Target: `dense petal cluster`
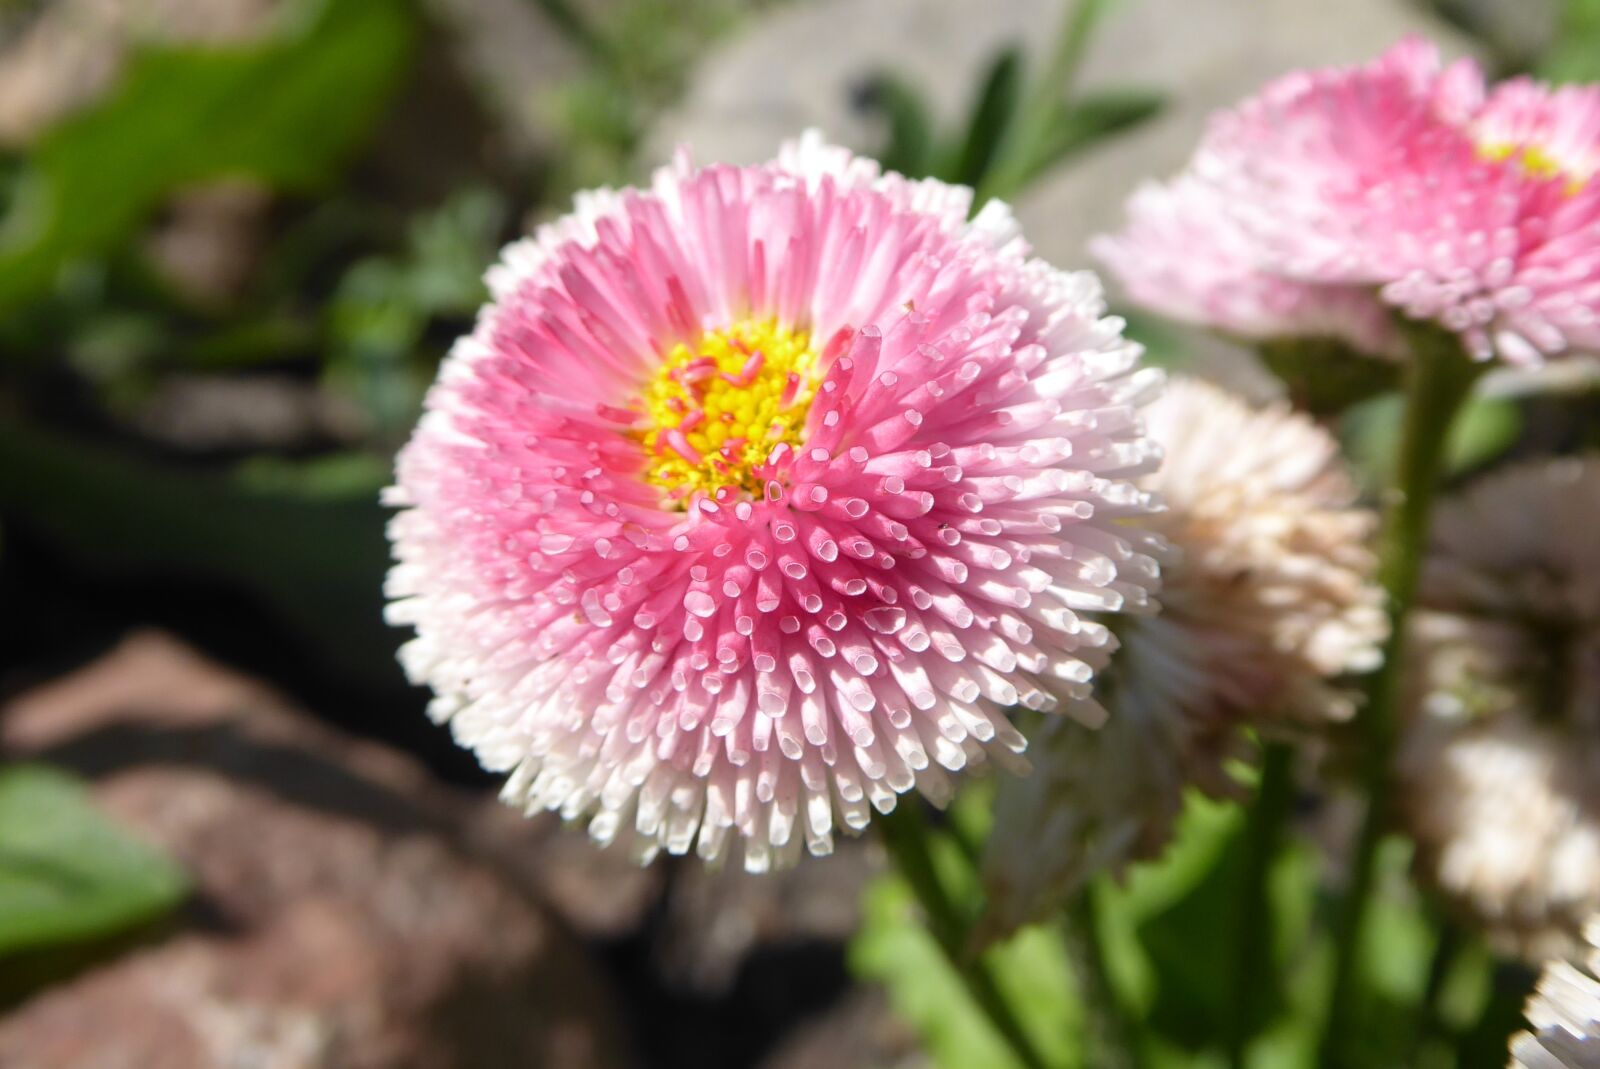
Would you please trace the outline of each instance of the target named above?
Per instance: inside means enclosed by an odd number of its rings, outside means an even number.
[[[1600,550],[1593,536],[1600,519],[1600,461],[1590,458],[1518,465],[1485,479],[1440,509],[1421,596],[1426,609],[1414,620],[1409,717],[1398,760],[1403,812],[1419,847],[1419,864],[1430,881],[1478,921],[1501,948],[1535,961],[1567,953],[1587,917],[1600,909],[1600,688]]]
[[[1157,567],[1123,525],[1152,506],[1134,482],[1157,458],[1135,411],[1160,381],[1104,312],[1098,280],[1032,260],[1005,206],[992,203],[969,222],[970,190],[901,178],[808,136],[762,166],[696,168],[683,156],[645,189],[584,195],[574,213],[510,248],[488,277],[494,300],[444,364],[418,429],[398,461],[390,619],[417,628],[402,657],[412,679],[435,688],[433,711],[491,769],[508,773],[507,802],[585,820],[597,840],[718,858],[737,842],[753,871],[830,848],[835,828],[858,829],[913,787],[941,801],[956,769],[1024,748],[1004,710],[1078,707],[1114,640],[1097,615],[1143,607]]]
[[[1600,914],[1590,919],[1585,932],[1586,944],[1577,962],[1553,961],[1546,964],[1539,980],[1536,993],[1530,1000],[1525,1012],[1533,1031],[1514,1036],[1511,1045],[1511,1069],[1600,1069]]]
[[[1128,200],[1128,225],[1117,235],[1100,237],[1091,243],[1091,250],[1123,283],[1130,301],[1172,318],[1207,326],[1244,341],[1263,342],[1294,338],[1332,338],[1365,355],[1389,357],[1399,354],[1400,342],[1390,311],[1369,286],[1306,283],[1266,269],[1259,244],[1223,203],[1227,195],[1217,186],[1187,174],[1165,184],[1147,182]]]
[[[1186,784],[1223,794],[1233,785],[1223,765],[1240,751],[1241,724],[1272,730],[1342,718],[1352,711],[1351,699],[1331,677],[1375,667],[1387,626],[1369,543],[1376,517],[1356,504],[1357,493],[1330,434],[1282,404],[1257,409],[1218,388],[1193,380],[1177,380],[1148,410],[1149,431],[1167,455],[1162,468],[1140,484],[1163,499],[1166,510],[1139,523],[1166,544],[1159,615],[1125,619],[1115,626],[1122,643],[1096,692],[1111,717],[1097,733],[1066,723],[1050,724],[1035,742],[1032,777],[1003,781],[986,871],[993,917],[1002,930],[1036,917],[1099,868],[1152,852],[1166,842]]]
[[[1156,293],[1155,275],[1167,275],[1195,247],[1183,243],[1195,232],[1225,233],[1225,267],[1207,276],[1211,253],[1181,271],[1183,298],[1157,298],[1157,308],[1181,301],[1226,329],[1239,329],[1240,291],[1271,306],[1319,308],[1324,302],[1356,301],[1358,323],[1371,314],[1349,290],[1357,286],[1413,318],[1433,320],[1458,333],[1473,354],[1532,366],[1561,353],[1600,350],[1600,184],[1592,180],[1600,160],[1600,87],[1551,87],[1522,78],[1491,87],[1472,60],[1445,66],[1433,45],[1409,39],[1367,65],[1294,72],[1267,86],[1259,95],[1215,117],[1186,172],[1165,192],[1173,219],[1162,220],[1148,193],[1134,207],[1131,232],[1107,245],[1110,262],[1135,295]],[[1126,249],[1176,243],[1166,256],[1134,257]],[[1371,349],[1361,330],[1339,332]],[[1305,287],[1329,290],[1312,297]]]

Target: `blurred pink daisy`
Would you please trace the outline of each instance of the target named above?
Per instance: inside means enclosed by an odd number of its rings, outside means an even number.
[[[1258,96],[1214,119],[1186,174],[1215,193],[1196,200],[1209,212],[1220,208],[1247,239],[1250,266],[1294,284],[1369,288],[1411,318],[1432,320],[1459,334],[1472,355],[1531,366],[1566,352],[1600,350],[1600,185],[1591,180],[1600,164],[1600,86],[1553,88],[1523,78],[1490,88],[1472,60],[1444,66],[1433,45],[1411,38],[1364,66],[1295,72],[1268,85]],[[1145,270],[1136,260],[1117,265],[1125,275]]]
[[[1267,270],[1257,241],[1229,212],[1222,189],[1186,174],[1166,184],[1146,182],[1128,202],[1128,226],[1117,235],[1099,237],[1090,249],[1121,280],[1132,302],[1172,318],[1207,326],[1244,342],[1313,337],[1338,339],[1366,356],[1397,355],[1401,343],[1389,310],[1368,286],[1305,283]]]
[[[696,168],[683,156],[646,189],[580,195],[576,212],[510,248],[488,277],[494,300],[444,364],[417,432],[398,460],[390,618],[418,630],[401,655],[412,679],[435,688],[433,711],[488,768],[509,773],[506,801],[586,820],[595,839],[716,859],[737,839],[752,871],[829,850],[835,827],[859,830],[913,786],[937,802],[951,793],[950,772],[1025,745],[1002,711],[1084,697],[1113,640],[1105,626],[1082,615],[1142,608],[1156,570],[1119,523],[1152,507],[1133,482],[1156,458],[1134,411],[1158,382],[1104,311],[1098,280],[1031,260],[1005,206],[993,203],[969,222],[970,190],[898,177],[809,135],[762,166]]]

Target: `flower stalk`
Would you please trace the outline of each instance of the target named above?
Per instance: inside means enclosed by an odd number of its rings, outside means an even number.
[[[909,799],[876,821],[883,843],[897,871],[906,880],[925,915],[927,927],[974,1002],[1025,1069],[1048,1069],[1049,1065],[1025,1031],[1019,1017],[983,956],[968,951],[970,925],[957,901],[940,877],[933,858],[932,834],[917,804]]]
[[[1099,1069],[1138,1069],[1140,1063],[1138,1046],[1126,1008],[1112,980],[1101,937],[1102,928],[1096,902],[1096,888],[1092,884],[1082,890],[1067,906],[1063,923],[1064,940],[1085,1011],[1084,1064]]]
[[[1094,30],[1109,7],[1110,0],[1078,0],[1066,10],[1044,71],[1033,83],[1030,91],[1002,139],[998,158],[980,181],[973,202],[975,210],[993,198],[1007,199],[1016,195],[1032,174],[1063,105],[1063,101],[1081,66]]]
[[[1335,960],[1321,1064],[1338,1067],[1350,1064],[1350,1039],[1358,1033],[1355,1017],[1361,949],[1375,881],[1377,850],[1384,833],[1391,791],[1391,770],[1403,676],[1407,619],[1413,605],[1424,557],[1432,508],[1443,470],[1451,427],[1486,365],[1468,358],[1456,336],[1432,325],[1404,321],[1402,327],[1410,352],[1405,379],[1403,428],[1396,469],[1384,499],[1384,519],[1379,548],[1379,580],[1387,595],[1390,630],[1381,667],[1368,678],[1364,703],[1356,718],[1363,748],[1362,780],[1365,808],[1348,883],[1334,919]]]
[[[1254,1011],[1264,987],[1278,981],[1273,975],[1271,905],[1268,884],[1272,863],[1284,832],[1293,799],[1292,752],[1286,744],[1272,742],[1264,747],[1260,780],[1255,800],[1250,808],[1245,831],[1245,869],[1236,920],[1237,954],[1232,982],[1229,1020],[1225,1024],[1225,1041],[1229,1065],[1237,1069],[1245,1067],[1248,1044],[1255,1032],[1256,1018]]]

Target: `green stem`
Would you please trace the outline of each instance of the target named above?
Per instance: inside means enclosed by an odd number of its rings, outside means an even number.
[[[1390,790],[1390,768],[1397,726],[1397,707],[1402,683],[1406,622],[1416,593],[1432,508],[1453,421],[1484,367],[1465,356],[1456,337],[1430,325],[1405,323],[1411,351],[1406,373],[1404,422],[1394,483],[1387,493],[1379,556],[1379,579],[1387,595],[1390,630],[1381,667],[1371,676],[1357,725],[1364,745],[1363,783],[1366,807],[1353,859],[1350,878],[1334,920],[1335,966],[1322,1048],[1322,1064],[1335,1067],[1348,1064],[1350,1041],[1358,1035],[1355,1008],[1360,949],[1374,884],[1377,850],[1384,833]]]
[[[902,799],[892,813],[880,816],[875,821],[894,866],[910,886],[924,912],[929,929],[974,1001],[1025,1069],[1048,1069],[1048,1064],[1021,1026],[1021,1021],[999,985],[992,964],[981,955],[974,957],[966,952],[969,932],[969,922],[937,873],[931,848],[933,837],[915,799]]]
[[[1461,929],[1447,918],[1434,924],[1438,937],[1430,963],[1421,1005],[1421,1010],[1410,1045],[1410,1054],[1406,1064],[1419,1064],[1427,1047],[1435,1043],[1445,1043],[1453,1040],[1452,1031],[1445,1020],[1443,1010],[1440,1004],[1444,987],[1466,944]]]
[[[1063,929],[1068,956],[1073,966],[1086,1016],[1082,1064],[1097,1069],[1138,1069],[1140,1061],[1134,1031],[1125,1007],[1112,981],[1101,941],[1095,889],[1092,885],[1083,889],[1067,906]]]
[[[1081,65],[1094,29],[1112,0],[1075,0],[1065,14],[1043,76],[1033,81],[1027,97],[1003,137],[997,157],[979,183],[974,203],[978,209],[990,199],[1013,197],[1028,179],[1061,105],[1063,97]]]
[[[1283,835],[1293,799],[1292,752],[1285,744],[1272,743],[1265,746],[1258,792],[1249,812],[1245,832],[1245,868],[1235,927],[1238,949],[1232,981],[1229,1017],[1225,1024],[1228,1062],[1235,1069],[1242,1069],[1257,1022],[1254,1010],[1260,1004],[1260,993],[1274,983],[1268,882],[1273,858]]]

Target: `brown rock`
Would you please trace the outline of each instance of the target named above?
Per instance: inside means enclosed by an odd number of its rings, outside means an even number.
[[[634,934],[645,922],[647,913],[663,893],[664,866],[641,867],[623,850],[601,849],[585,835],[564,826],[554,814],[544,813],[530,818],[515,809],[494,802],[477,807],[464,831],[469,844],[491,856],[530,888],[574,930],[590,939],[611,940]]]
[[[867,882],[885,866],[875,839],[841,839],[832,857],[807,860],[794,868],[774,875],[753,875],[736,868],[711,869],[695,863],[679,866],[668,890],[661,944],[662,970],[673,984],[708,995],[727,994],[753,955],[798,947],[843,946],[859,927],[861,894]]]
[[[494,1069],[499,1066],[601,1067],[627,1065],[603,985],[580,948],[510,873],[461,842],[474,803],[436,784],[411,760],[375,744],[348,738],[307,719],[270,691],[207,663],[169,638],[142,634],[72,678],[26,695],[0,714],[0,747],[54,762],[91,777],[98,802],[127,828],[179,859],[197,886],[194,901],[170,936],[34,996],[0,1021],[0,1064],[12,1069],[210,1068],[329,1069]]]

